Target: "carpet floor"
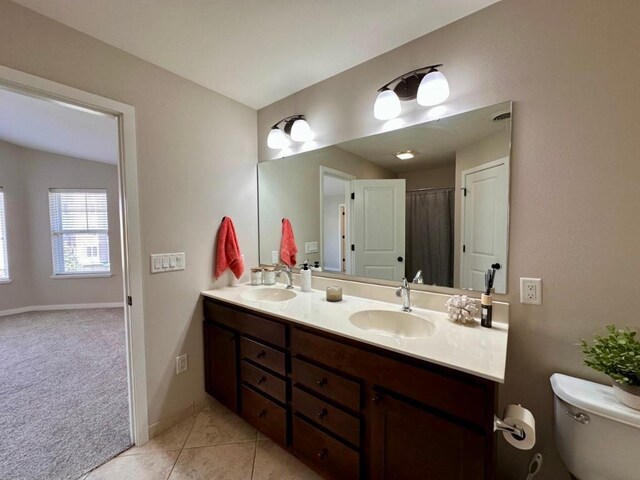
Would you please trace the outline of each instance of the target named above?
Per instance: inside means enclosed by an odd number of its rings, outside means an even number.
[[[131,446],[129,418],[124,319],[123,308],[36,312],[0,317],[0,480],[49,480],[76,479]]]

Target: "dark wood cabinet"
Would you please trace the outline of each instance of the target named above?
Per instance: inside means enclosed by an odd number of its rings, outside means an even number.
[[[494,382],[291,322],[208,298],[204,300],[205,324],[205,380],[207,392],[232,409],[261,431],[328,479],[347,480],[355,479],[490,480],[495,479],[495,440],[493,425],[497,387]]]
[[[229,409],[238,412],[238,369],[237,365],[238,337],[236,333],[211,323],[204,323],[205,356],[205,390]]]
[[[463,426],[388,394],[372,391],[370,400],[371,404],[370,429],[370,479],[414,480],[418,478],[422,480],[475,480],[485,478],[485,447],[483,434],[467,426]]]

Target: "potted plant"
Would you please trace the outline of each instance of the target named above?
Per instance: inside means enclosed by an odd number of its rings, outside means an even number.
[[[636,337],[637,333],[628,329],[619,329],[612,325],[607,326],[608,335],[604,336],[595,335],[591,344],[581,339],[582,350],[585,356],[584,363],[595,370],[609,375],[612,380],[614,392],[619,401],[632,408],[640,410],[640,343]]]

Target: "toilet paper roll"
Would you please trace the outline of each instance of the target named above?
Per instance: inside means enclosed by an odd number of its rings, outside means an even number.
[[[525,435],[523,440],[508,432],[502,432],[506,441],[515,447],[522,450],[527,450],[532,449],[536,442],[535,425],[535,419],[532,413],[522,406],[510,404],[505,407],[503,421],[510,426],[515,426],[523,430]]]

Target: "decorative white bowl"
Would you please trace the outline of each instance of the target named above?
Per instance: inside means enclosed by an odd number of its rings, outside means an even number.
[[[613,390],[614,394],[619,401],[624,404],[636,410],[640,410],[640,386],[632,386],[619,383],[615,381],[612,381]]]

